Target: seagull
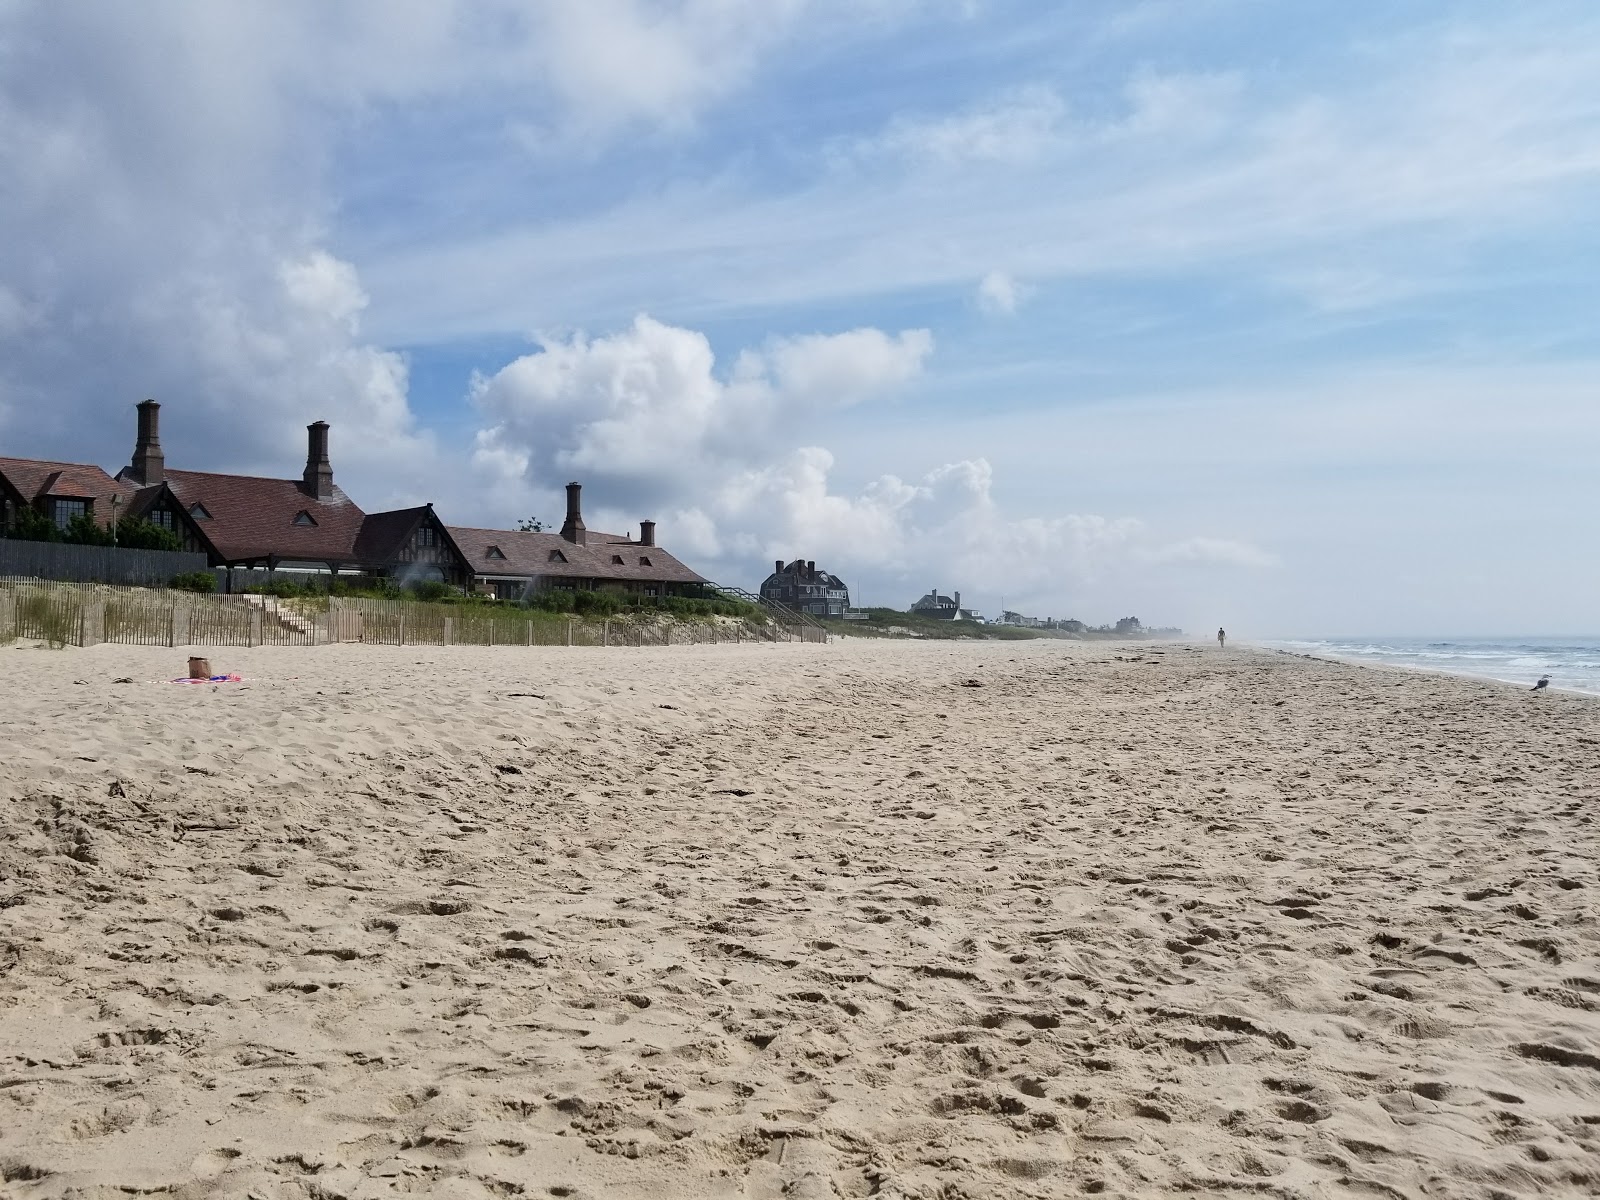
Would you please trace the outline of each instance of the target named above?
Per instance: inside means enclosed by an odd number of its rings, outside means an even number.
[[[1536,691],[1544,690],[1548,687],[1551,677],[1548,675],[1543,675],[1536,683],[1531,690]]]

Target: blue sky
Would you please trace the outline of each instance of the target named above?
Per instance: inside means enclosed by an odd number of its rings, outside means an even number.
[[[307,420],[331,420],[337,477],[367,508],[431,499],[461,524],[560,514],[559,485],[581,477],[593,527],[659,520],[661,540],[713,577],[752,587],[776,557],[810,557],[842,573],[865,601],[903,605],[934,584],[980,606],[1101,621],[1124,615],[1244,634],[1595,632],[1600,218],[1600,11],[1584,3],[1343,4],[1213,0],[1043,4],[1008,0],[547,0],[405,0],[340,5],[160,0],[133,9],[0,0],[0,152],[16,169],[0,200],[10,239],[0,251],[0,444],[6,453],[123,460],[138,398],[163,400],[169,462],[295,475]]]

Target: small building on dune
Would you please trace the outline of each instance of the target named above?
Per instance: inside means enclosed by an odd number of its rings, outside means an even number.
[[[838,576],[818,569],[814,560],[797,560],[786,565],[780,560],[775,561],[775,570],[760,584],[759,593],[762,599],[778,603],[815,617],[843,618],[850,607],[848,588]]]
[[[447,528],[453,544],[459,548],[468,567],[473,588],[507,600],[525,599],[544,591],[559,589],[578,591],[613,590],[649,598],[699,594],[708,581],[657,544],[655,521],[641,520],[638,539],[586,529],[581,512],[581,484],[574,482],[567,484],[567,514],[560,533],[515,531],[454,526]]]
[[[935,588],[914,602],[910,610],[914,614],[929,618],[943,620],[963,620],[980,622],[984,619],[975,611],[961,606],[961,594],[958,590],[951,596],[941,595]]]

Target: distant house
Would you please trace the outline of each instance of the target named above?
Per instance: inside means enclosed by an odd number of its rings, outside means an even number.
[[[843,618],[851,607],[847,586],[838,576],[818,570],[814,561],[797,560],[786,565],[780,560],[775,561],[775,570],[761,584],[759,593],[762,598],[817,617]]]
[[[528,532],[449,526],[450,539],[461,549],[475,589],[509,600],[526,598],[541,591],[561,588],[575,591],[616,590],[651,597],[698,593],[707,581],[656,543],[655,521],[641,521],[639,539],[587,530],[581,515],[581,485],[575,482],[567,484],[567,516],[560,533]]]
[[[910,611],[918,615],[935,619],[948,620],[965,620],[979,622],[983,620],[982,616],[974,610],[960,606],[961,594],[958,590],[951,596],[942,595],[934,589],[913,603]]]

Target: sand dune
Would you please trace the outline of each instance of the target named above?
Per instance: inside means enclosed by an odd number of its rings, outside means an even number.
[[[1600,1191],[1600,930],[1596,926],[1600,703],[1247,651],[1059,643],[849,644],[644,650],[342,648],[214,652],[213,666],[245,674],[245,687],[174,687],[183,652],[123,647],[0,651],[0,1162],[6,1195],[691,1197],[1206,1195],[1532,1196]]]

